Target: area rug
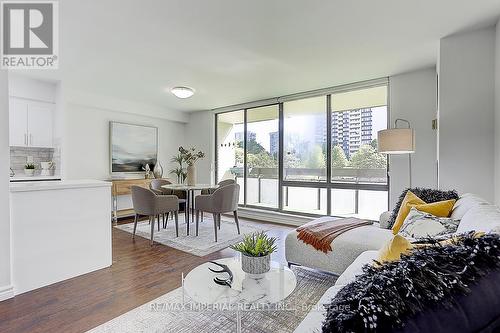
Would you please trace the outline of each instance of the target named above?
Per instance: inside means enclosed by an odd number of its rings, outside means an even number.
[[[152,301],[130,311],[89,331],[93,333],[109,333],[118,332],[122,333],[153,332],[214,332],[231,333],[236,332],[237,319],[236,312],[227,310],[209,311],[186,305],[192,304],[186,295],[184,295],[184,303],[182,288],[178,288]],[[316,304],[327,289],[334,285],[336,277],[328,274],[296,267],[292,267],[297,277],[297,286],[290,296],[281,303],[264,310],[250,309],[242,312],[241,317],[242,332],[249,333],[282,333],[293,332],[307,314]]]
[[[269,225],[247,222],[240,219],[240,235],[238,235],[236,225],[234,220],[223,216],[221,220],[221,227],[218,231],[218,241],[215,243],[214,236],[213,218],[205,216],[204,221],[199,223],[199,235],[195,237],[195,223],[190,222],[190,236],[187,235],[186,224],[184,221],[184,214],[179,214],[179,237],[175,237],[175,225],[173,220],[169,220],[166,229],[161,228],[159,232],[155,221],[154,241],[173,248],[198,256],[204,256],[228,247],[230,245],[236,243],[242,239],[244,235],[260,231],[266,231],[270,229]],[[150,224],[146,221],[140,221],[137,226],[136,235],[150,240]],[[114,226],[116,228],[133,234],[133,223]]]

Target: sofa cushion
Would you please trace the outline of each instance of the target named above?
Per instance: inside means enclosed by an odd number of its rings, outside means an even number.
[[[470,295],[470,287],[496,271],[500,270],[500,237],[494,234],[487,234],[482,237],[475,237],[471,234],[464,234],[453,245],[443,246],[434,242],[433,245],[412,251],[412,255],[404,256],[400,261],[386,264],[380,267],[365,266],[362,274],[358,275],[353,282],[345,286],[338,292],[327,309],[327,315],[323,325],[323,331],[333,332],[373,330],[382,331],[391,331],[396,327],[402,327],[408,318],[435,306],[447,313],[454,311],[460,315],[460,308],[456,305],[458,296],[462,295],[466,296]],[[483,306],[497,308],[488,315],[480,318],[472,313],[472,317],[464,316],[457,319],[461,320],[465,331],[474,331],[487,325],[499,315],[498,300],[495,296],[492,303],[487,301]],[[491,284],[487,284],[483,290],[487,290]],[[472,321],[476,324],[468,326]],[[477,304],[475,300],[472,304]]]
[[[457,229],[460,221],[445,217],[438,217],[428,213],[420,211],[416,208],[412,208],[404,222],[399,232],[403,236],[417,239],[419,238],[432,237],[454,233]]]
[[[482,231],[487,233],[495,230],[500,227],[500,211],[498,207],[492,205],[486,204],[478,204],[468,210],[462,218],[458,227],[457,233],[462,233],[474,230],[477,231]]]
[[[460,199],[458,193],[454,190],[446,191],[434,189],[422,188],[411,188],[403,191],[398,200],[392,212],[391,217],[389,221],[391,228],[394,224],[397,216],[401,205],[405,197],[408,190],[412,192],[421,199],[427,203],[431,203],[441,201],[454,199],[456,200]]]
[[[356,277],[358,275],[363,273],[362,268],[365,264],[372,264],[377,259],[379,252],[374,250],[370,250],[372,251],[367,251],[363,252],[353,261],[339,277],[336,282],[334,286],[342,286],[347,284],[353,281]]]
[[[483,277],[475,283],[470,285],[470,292],[466,295],[456,295],[454,298],[454,306],[449,308],[438,305],[431,306],[407,320],[404,327],[394,331],[407,333],[428,332],[453,333],[458,332],[494,332],[500,327],[500,285],[498,282],[500,279],[500,270],[496,270]]]
[[[390,229],[391,227],[389,223],[389,220],[391,216],[392,212],[390,211],[386,211],[381,214],[379,218],[379,224],[380,228],[386,229]]]
[[[365,251],[359,255],[349,267],[340,275],[333,287],[329,288],[300,324],[295,330],[296,333],[311,332],[320,332],[323,320],[324,320],[326,312],[325,305],[328,305],[342,287],[354,280],[357,275],[362,274],[362,267],[366,264],[371,264],[378,254],[378,251]]]
[[[339,275],[343,273],[344,271],[362,252],[370,250],[379,250],[392,236],[392,231],[380,228],[377,224],[368,226],[364,226],[350,230],[340,235],[332,241],[332,251],[325,253],[317,250],[312,246],[297,239],[297,231],[293,230],[287,236],[285,242],[285,252],[286,260],[289,262],[333,273]]]
[[[412,248],[412,244],[404,237],[398,234],[390,240],[379,250],[378,255],[377,261],[381,263],[385,262],[396,261],[400,259],[402,254],[408,254]]]
[[[408,214],[413,206],[421,204],[426,204],[426,202],[421,199],[412,192],[411,191],[407,191],[405,196],[403,200],[400,205],[399,211],[398,211],[396,219],[392,228],[393,234],[397,234]]]
[[[488,205],[489,203],[485,200],[476,195],[469,193],[467,193],[460,196],[460,197],[454,205],[452,213],[450,217],[454,219],[458,219],[461,220],[467,211],[474,207],[478,205]]]

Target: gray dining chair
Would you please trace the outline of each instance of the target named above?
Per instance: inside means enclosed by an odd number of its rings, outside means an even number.
[[[161,186],[172,184],[171,182],[165,179],[153,179],[150,183],[149,187],[152,191],[156,193],[156,194],[169,195],[173,194],[173,191],[170,189],[166,189]]]
[[[236,183],[236,180],[234,179],[227,179],[220,181],[217,185],[219,186],[216,188],[211,188],[203,189],[201,192],[202,196],[204,194],[211,194],[219,187],[221,187],[227,185]]]
[[[188,213],[186,209],[186,202],[185,195],[183,191],[175,191],[170,189],[166,189],[162,187],[165,185],[169,185],[173,183],[168,180],[164,179],[153,179],[150,184],[149,186],[152,191],[159,195],[174,195],[178,197],[179,201],[179,204],[184,207],[183,208],[185,216],[185,220],[187,220],[187,215]],[[167,221],[163,221],[163,228],[166,228],[166,225]],[[173,215],[172,218],[173,220]]]
[[[148,216],[150,221],[151,227],[150,244],[153,245],[154,228],[154,224],[156,217],[158,220],[158,232],[160,229],[160,215],[167,214],[167,222],[168,220],[168,214],[171,213],[174,215],[175,221],[176,236],[178,237],[179,234],[178,229],[178,222],[179,200],[175,195],[157,195],[152,190],[138,186],[132,186],[131,188],[133,205],[135,213],[133,236],[135,239],[135,235],[139,216]],[[164,223],[166,228],[166,222],[164,218]]]
[[[203,195],[210,194],[214,193],[216,189],[227,185],[233,184],[237,183],[235,179],[226,179],[221,181],[217,184],[219,186],[216,188],[209,188],[201,190],[201,194]],[[204,215],[203,211],[200,210],[201,218],[201,220],[203,223]]]
[[[212,213],[214,222],[215,243],[217,241],[217,230],[220,229],[221,223],[221,214],[226,213],[233,212],[238,233],[240,235],[240,230],[237,210],[238,208],[238,204],[240,185],[235,183],[220,187],[213,192],[212,194],[198,195],[195,200],[196,218],[196,236],[198,236],[199,224],[199,212],[202,211]]]

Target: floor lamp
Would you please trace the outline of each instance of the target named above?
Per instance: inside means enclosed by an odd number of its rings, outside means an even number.
[[[415,152],[415,135],[414,131],[411,127],[410,122],[404,119],[399,118],[394,121],[394,128],[378,131],[377,139],[378,145],[378,151],[389,155],[404,154],[408,154],[409,176],[409,187],[412,188],[412,173],[411,154]],[[406,124],[407,128],[398,128],[398,123],[402,123],[401,122]]]

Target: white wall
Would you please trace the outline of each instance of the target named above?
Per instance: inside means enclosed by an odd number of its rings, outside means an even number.
[[[56,83],[52,83],[45,81],[38,80],[19,75],[13,74],[9,74],[9,95],[14,97],[23,98],[47,102],[52,103],[56,103]]]
[[[9,132],[8,84],[7,71],[0,69],[0,161],[0,301],[13,296],[13,292],[11,284],[11,264],[10,260],[11,256],[10,249],[10,214],[9,197],[10,193],[9,188],[9,167],[10,163]]]
[[[214,163],[215,149],[214,145],[215,141],[214,126],[215,117],[213,113],[209,111],[204,112],[196,112],[190,113],[189,122],[186,126],[186,146],[190,147],[193,146],[202,151],[206,154],[204,159],[200,160],[196,165],[198,182],[203,183],[212,183],[214,180]]]
[[[496,25],[495,55],[495,117],[494,115],[495,123],[495,142],[494,147],[495,151],[494,155],[495,159],[495,169],[494,173],[495,179],[495,204],[500,206],[500,19]]]
[[[440,42],[439,62],[439,186],[444,189],[453,188],[461,192],[474,192],[489,201],[493,201],[494,184],[494,60],[495,31],[492,27],[442,38]]]
[[[179,145],[185,144],[185,124],[167,120],[100,108],[101,107],[75,104],[67,100],[64,110],[63,170],[64,179],[110,179],[109,154],[109,122],[114,121],[159,127],[159,148],[158,157],[164,169],[164,176],[171,177],[168,173],[172,166],[169,159],[177,153]]]
[[[416,150],[412,157],[412,186],[437,188],[437,174],[436,143],[437,131],[432,129],[432,120],[436,118],[437,102],[436,69],[432,67],[390,77],[390,126],[394,127],[394,119],[399,118],[408,120],[415,131]],[[409,186],[408,161],[408,155],[391,155],[390,160],[390,210],[392,208],[403,190]]]

